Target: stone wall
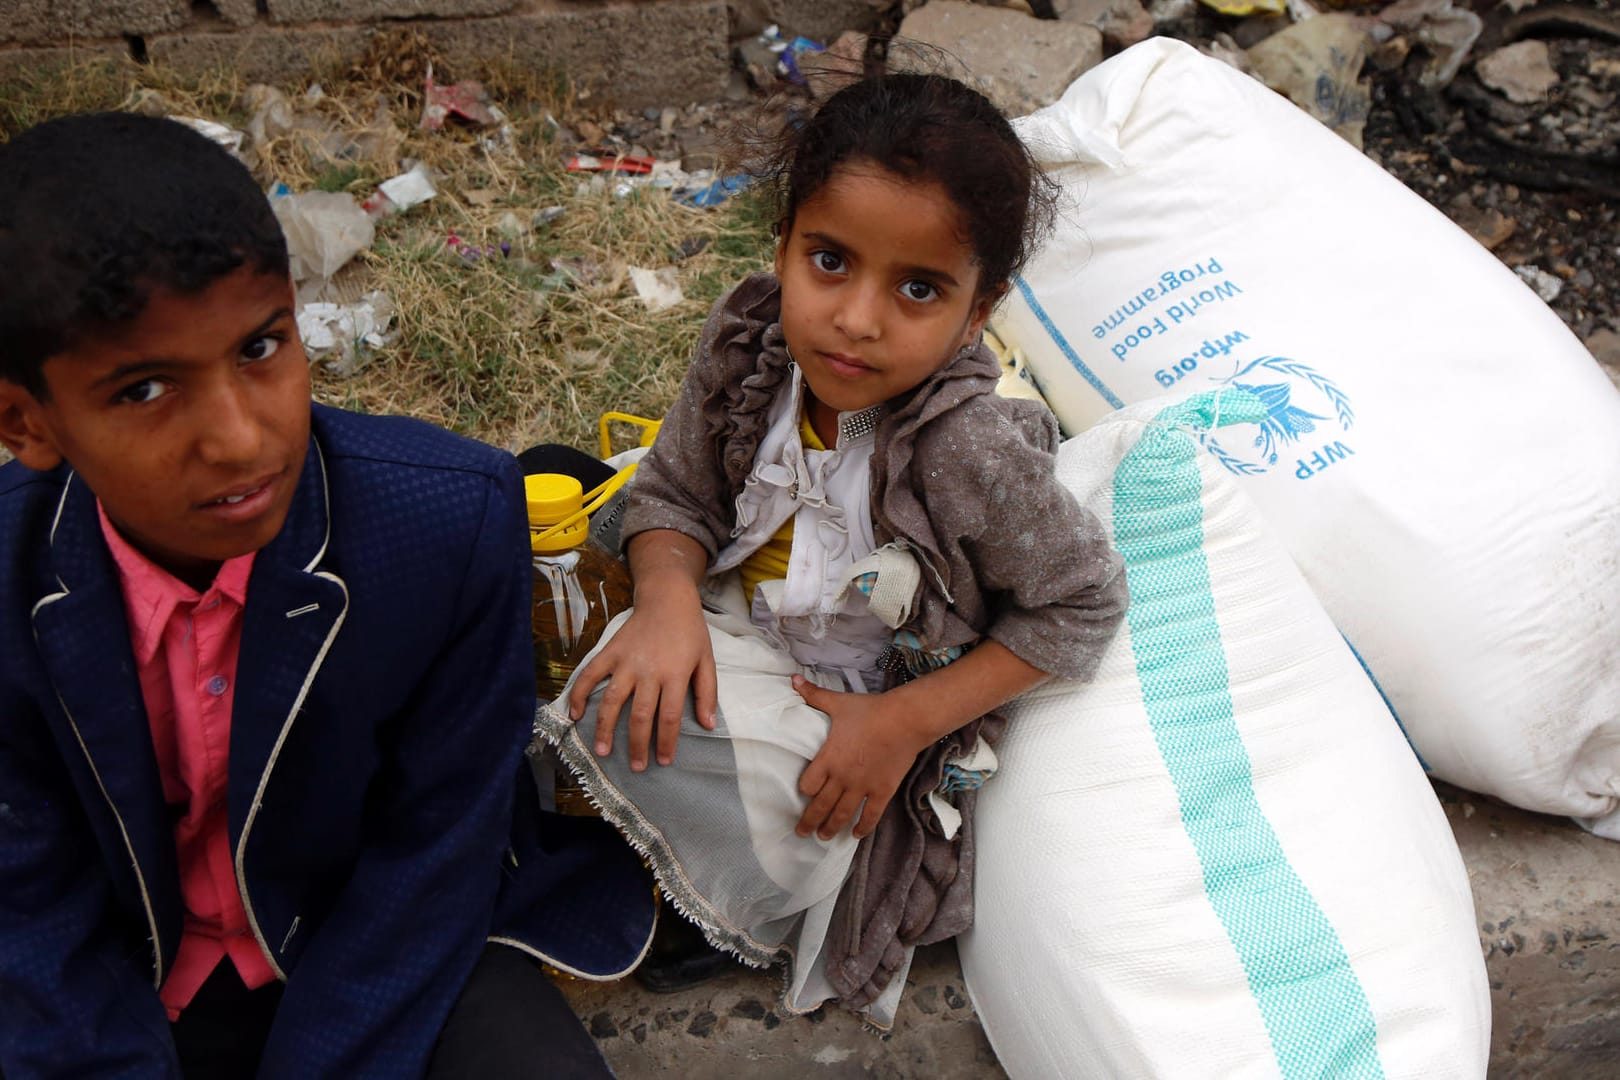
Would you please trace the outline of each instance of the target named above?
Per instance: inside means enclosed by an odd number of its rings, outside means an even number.
[[[422,32],[453,63],[475,69],[479,60],[497,57],[562,71],[594,96],[628,107],[718,99],[724,91],[730,64],[728,42],[734,31],[753,33],[747,24],[775,20],[796,32],[828,39],[842,29],[875,21],[877,8],[866,0],[732,0],[730,13],[726,0],[0,0],[0,82],[19,73],[36,75],[83,57],[109,57],[191,71],[227,65],[247,80],[296,79],[321,63],[343,63],[362,54],[379,27],[408,25]]]

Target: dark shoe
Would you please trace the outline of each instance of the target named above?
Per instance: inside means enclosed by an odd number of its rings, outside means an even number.
[[[648,990],[658,993],[672,993],[696,986],[735,967],[738,963],[735,957],[709,944],[700,929],[681,915],[665,898],[660,905],[658,926],[646,957],[634,972],[635,979]]]

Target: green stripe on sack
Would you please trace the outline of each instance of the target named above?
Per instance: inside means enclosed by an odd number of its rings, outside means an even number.
[[[1200,860],[1208,896],[1241,961],[1283,1077],[1293,1080],[1383,1077],[1372,1011],[1336,932],[1286,856],[1255,794],[1251,764],[1234,716],[1225,655],[1204,552],[1199,446],[1188,430],[1229,423],[1258,423],[1265,415],[1264,405],[1251,394],[1230,389],[1196,396],[1160,412],[1115,471],[1113,519],[1116,543],[1125,562],[1131,600],[1127,617],[1144,703],[1154,735],[1177,792],[1183,824]]]

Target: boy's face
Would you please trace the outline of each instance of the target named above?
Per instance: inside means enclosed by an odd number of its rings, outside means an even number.
[[[260,549],[278,533],[286,517],[305,458],[310,420],[309,364],[297,333],[292,288],[287,278],[244,267],[190,295],[156,290],[137,319],[97,334],[46,360],[42,371],[50,395],[43,403],[18,385],[0,380],[0,438],[25,465],[43,472],[66,460],[95,494],[122,535],[160,566],[195,586],[209,582],[220,561]]]

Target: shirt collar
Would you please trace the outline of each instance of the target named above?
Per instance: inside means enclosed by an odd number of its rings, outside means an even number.
[[[97,511],[101,530],[118,570],[137,663],[144,665],[150,662],[161,644],[164,629],[177,608],[183,605],[205,605],[212,599],[228,600],[239,607],[243,607],[256,551],[224,561],[210,587],[201,594],[150,560],[119,533],[97,499]]]

